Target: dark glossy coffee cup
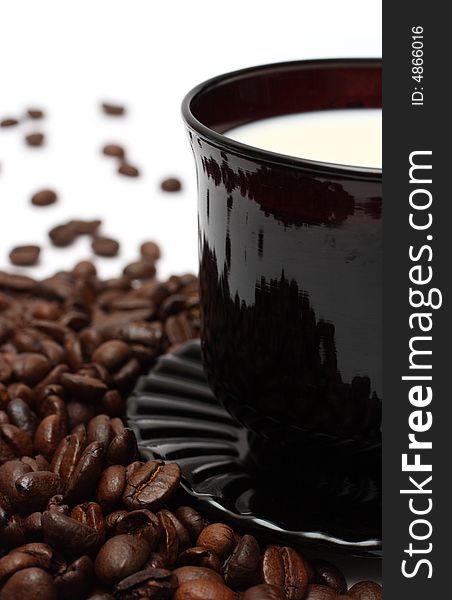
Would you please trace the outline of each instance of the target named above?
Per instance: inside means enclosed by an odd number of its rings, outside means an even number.
[[[183,114],[195,157],[198,178],[200,270],[202,321],[202,344],[206,373],[214,392],[231,413],[253,431],[280,442],[313,441],[318,444],[379,446],[381,417],[382,309],[381,281],[382,237],[382,170],[337,165],[296,158],[254,148],[228,138],[224,133],[234,127],[263,118],[316,110],[381,107],[381,61],[349,59],[293,62],[252,68],[222,76],[203,83],[188,94],[183,103]]]

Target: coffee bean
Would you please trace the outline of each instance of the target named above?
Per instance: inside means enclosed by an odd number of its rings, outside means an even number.
[[[175,528],[178,538],[178,542],[179,552],[183,552],[185,550],[190,547],[191,543],[190,535],[188,531],[185,526],[181,523],[174,513],[167,509],[161,509],[160,513],[166,515],[171,521]]]
[[[307,586],[307,595],[305,596],[305,600],[336,600],[338,596],[333,589],[325,585],[315,584],[311,584]]]
[[[337,567],[326,561],[320,560],[316,560],[311,562],[313,565],[315,582],[322,585],[326,585],[334,590],[338,594],[345,594],[347,590],[347,584],[343,574]]]
[[[55,585],[59,597],[71,600],[78,600],[85,596],[91,586],[94,572],[94,568],[92,560],[89,556],[81,556],[68,564],[66,568],[55,577]]]
[[[286,597],[282,589],[276,586],[265,584],[259,584],[248,589],[240,598],[242,600],[286,600]]]
[[[92,356],[92,360],[102,365],[110,371],[114,371],[123,365],[130,356],[130,350],[127,344],[119,340],[110,340],[97,347]]]
[[[124,106],[122,105],[110,103],[102,103],[102,108],[104,113],[109,115],[116,116],[120,116],[124,114],[125,114],[126,110]]]
[[[119,251],[119,243],[115,240],[111,238],[103,237],[98,237],[93,240],[91,247],[94,253],[99,256],[108,257],[113,257],[117,255]]]
[[[26,111],[29,118],[34,119],[41,119],[44,117],[44,113],[43,110],[35,108],[31,108]]]
[[[163,600],[173,598],[173,593],[177,587],[177,581],[173,574],[167,570],[155,568],[147,568],[125,578],[115,586],[115,594],[119,599],[146,598],[157,598]]]
[[[229,526],[222,523],[215,523],[204,528],[198,537],[197,541],[197,545],[205,548],[211,551],[220,557],[224,557],[229,554],[234,546],[234,531]]]
[[[99,219],[89,220],[76,219],[72,219],[69,224],[75,231],[79,235],[89,235],[94,236],[103,222]]]
[[[0,498],[4,499],[0,504],[3,504],[3,507],[9,511],[11,510],[13,506],[18,506],[19,498],[18,492],[15,486],[15,483],[18,478],[28,473],[32,470],[30,466],[18,460],[9,460],[0,466]]]
[[[188,581],[205,580],[212,581],[220,583],[224,583],[223,579],[220,574],[215,571],[204,567],[186,566],[184,567],[180,567],[174,570],[173,573],[177,580],[179,586]]]
[[[19,266],[31,266],[36,265],[39,259],[40,251],[40,247],[35,245],[26,245],[24,246],[18,246],[12,249],[9,254],[9,258],[12,264]]]
[[[265,551],[262,560],[262,578],[265,583],[278,586],[284,589],[288,600],[303,600],[308,584],[308,572],[304,561],[298,553],[290,547],[270,546]]]
[[[14,549],[0,559],[0,585],[16,572],[24,568],[37,567],[47,570],[52,566],[54,555],[52,548],[46,544],[40,543],[30,543]]]
[[[35,206],[41,207],[48,206],[53,204],[57,201],[58,197],[55,191],[49,189],[45,189],[35,193],[31,198],[31,203]]]
[[[123,271],[124,274],[132,279],[146,279],[153,278],[156,273],[156,269],[153,263],[146,261],[142,260],[140,261],[132,262],[125,267]]]
[[[32,567],[23,569],[12,575],[0,591],[0,600],[23,600],[25,597],[28,600],[57,600],[57,595],[52,576],[42,569]]]
[[[61,377],[61,383],[64,389],[68,391],[69,393],[88,401],[94,401],[100,399],[107,389],[107,386],[99,379],[92,377],[68,373],[64,373]]]
[[[150,551],[149,545],[145,538],[132,535],[122,534],[113,537],[106,541],[104,545],[100,548],[95,560],[95,571],[97,576],[101,582],[107,585],[112,585],[119,582],[133,573],[140,570],[146,561]]]
[[[195,580],[193,581],[188,581],[179,586],[173,597],[174,600],[236,600],[236,594],[229,588],[223,584],[218,582],[206,580]]]
[[[81,261],[77,263],[74,267],[72,271],[73,275],[77,278],[85,279],[86,278],[96,277],[97,271],[95,265],[90,261],[84,260],[86,261]]]
[[[105,447],[107,447],[111,439],[113,433],[110,424],[110,419],[106,414],[95,415],[88,423],[87,428],[87,435],[86,440],[87,444],[97,441],[103,443]]]
[[[17,119],[13,118],[6,118],[0,121],[0,127],[6,128],[9,127],[15,126],[19,124],[19,122]]]
[[[34,133],[26,135],[25,140],[28,146],[37,147],[42,146],[45,140],[45,138],[44,134],[40,133]]]
[[[136,438],[134,432],[130,429],[125,429],[118,433],[112,440],[107,450],[107,460],[111,463],[126,466],[135,460],[138,455],[138,450]]]
[[[107,156],[121,158],[121,159],[125,157],[125,151],[123,147],[119,145],[115,144],[108,144],[104,146],[102,150],[103,154]]]
[[[99,503],[102,507],[104,511],[109,512],[119,505],[125,488],[126,478],[125,467],[120,465],[112,465],[103,471],[100,477],[97,487],[96,497]]]
[[[104,592],[95,592],[95,593],[89,596],[86,600],[115,600],[114,596],[108,593]]]
[[[157,261],[161,256],[161,252],[160,248],[156,242],[150,241],[145,241],[140,246],[140,253],[143,259],[148,261],[153,262]]]
[[[177,562],[177,566],[199,566],[209,568],[215,571],[219,572],[221,568],[222,562],[220,558],[213,552],[203,547],[192,547],[181,553],[178,558]]]
[[[57,549],[67,555],[79,556],[82,554],[91,554],[100,546],[102,539],[96,531],[90,527],[58,511],[53,510],[51,511],[46,511],[42,513],[42,529],[44,541]]]
[[[357,583],[350,588],[348,592],[348,595],[353,598],[359,600],[381,600],[382,596],[382,589],[380,585],[374,582],[370,581],[363,581]]]
[[[244,589],[252,584],[260,561],[260,548],[255,538],[250,535],[244,535],[238,543],[228,560],[223,570],[226,584],[234,589]]]
[[[0,427],[0,464],[20,456],[29,455],[33,454],[33,440],[29,433],[26,432],[11,424],[2,424]]]
[[[102,540],[104,539],[105,535],[106,527],[101,506],[95,502],[85,502],[74,507],[71,512],[70,516],[77,521],[90,527],[97,533]]]
[[[16,379],[20,380],[29,385],[34,385],[41,381],[46,374],[50,371],[51,365],[48,359],[41,354],[30,352],[25,352],[17,355],[13,362],[13,373]]]
[[[179,541],[176,529],[172,521],[166,513],[160,512],[157,515],[160,524],[161,532],[160,541],[157,552],[163,556],[166,566],[170,568],[174,565],[177,559],[179,551]]]
[[[130,509],[147,508],[151,510],[156,510],[169,500],[176,490],[179,484],[181,475],[180,468],[177,464],[173,463],[166,464],[158,460],[151,460],[146,463],[135,472],[127,481],[126,487],[123,498],[125,506]]]
[[[124,534],[122,533],[132,534],[145,538],[149,544],[150,550],[154,550],[159,542],[163,533],[162,524],[159,518],[153,513],[146,509],[141,509],[129,512],[122,516],[117,524],[113,527],[116,534]],[[166,559],[160,552],[161,564],[166,564]]]
[[[43,418],[39,424],[35,432],[34,441],[36,451],[44,455],[46,458],[51,459],[55,451],[66,433],[66,421],[60,414],[52,414]]]
[[[60,493],[62,489],[62,483],[58,475],[49,471],[34,471],[20,476],[15,482],[15,486],[18,493],[19,501],[20,505],[26,507],[29,513],[45,509],[50,498],[56,494]]]
[[[120,174],[130,177],[138,177],[140,174],[139,169],[127,162],[123,161],[119,166],[117,170]]]
[[[161,189],[166,192],[177,192],[181,190],[182,186],[182,185],[179,179],[175,178],[167,178],[162,181],[160,185]]]
[[[25,431],[31,435],[33,435],[37,426],[37,417],[35,413],[31,411],[29,406],[25,401],[20,398],[15,398],[10,401],[7,408],[7,414],[10,423]]]
[[[48,233],[50,239],[53,245],[57,247],[65,247],[71,245],[77,237],[77,234],[73,226],[69,224],[62,224],[54,227]]]
[[[93,442],[86,447],[68,481],[65,493],[65,498],[68,503],[75,503],[85,501],[94,491],[101,471],[104,458],[105,446],[100,442]]]

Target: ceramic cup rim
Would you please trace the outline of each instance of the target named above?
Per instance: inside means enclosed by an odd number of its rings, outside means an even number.
[[[225,73],[209,79],[197,85],[187,93],[182,102],[182,115],[186,125],[202,137],[219,148],[235,154],[262,162],[290,167],[321,175],[341,176],[343,178],[382,182],[382,168],[377,168],[345,165],[295,157],[263,149],[234,140],[212,129],[201,122],[194,114],[192,110],[192,104],[195,99],[215,87],[230,81],[244,78],[256,73],[296,70],[312,70],[318,68],[343,68],[382,67],[382,60],[378,58],[337,58],[327,59],[302,60],[272,63],[250,67]]]

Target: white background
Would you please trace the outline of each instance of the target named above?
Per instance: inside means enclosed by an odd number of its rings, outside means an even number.
[[[185,93],[197,83],[220,73],[257,64],[308,58],[337,57],[373,57],[381,55],[381,0],[279,0],[273,3],[260,0],[193,0],[185,2],[142,0],[2,0],[0,8],[0,117],[20,116],[29,105],[44,108],[48,117],[43,121],[31,121],[10,129],[0,129],[0,269],[10,268],[7,257],[12,245],[36,242],[44,246],[40,267],[20,270],[37,276],[68,267],[91,254],[88,241],[83,239],[67,250],[48,247],[45,234],[50,227],[70,218],[101,216],[104,221],[103,231],[122,240],[120,258],[96,260],[101,275],[114,275],[122,265],[136,257],[138,242],[152,238],[163,245],[162,275],[197,270],[196,183],[193,160],[180,115],[180,103]],[[143,176],[135,180],[115,174],[115,161],[100,155],[100,146],[109,141],[123,143],[129,151],[131,161],[141,169]],[[59,191],[60,203],[45,209],[30,206],[30,194],[45,186]],[[126,103],[129,112],[125,118],[105,117],[98,107],[104,99]],[[163,194],[157,185],[162,177],[173,174],[183,178],[183,194]],[[23,136],[30,131],[43,131],[49,140],[45,147],[36,149],[25,146]],[[359,562],[349,565],[355,570]],[[365,561],[364,568],[373,572]]]

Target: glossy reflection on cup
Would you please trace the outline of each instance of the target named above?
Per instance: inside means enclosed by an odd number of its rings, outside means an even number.
[[[244,70],[212,79],[191,91],[183,102],[183,114],[195,158],[198,178],[200,273],[202,321],[202,345],[206,372],[214,392],[232,414],[253,431],[279,441],[310,440],[318,444],[355,443],[374,446],[380,443],[381,402],[382,322],[381,272],[382,192],[381,170],[328,164],[286,156],[248,146],[222,135],[228,129],[263,118],[313,110],[381,107],[381,62],[376,60],[326,60],[277,64]]]

